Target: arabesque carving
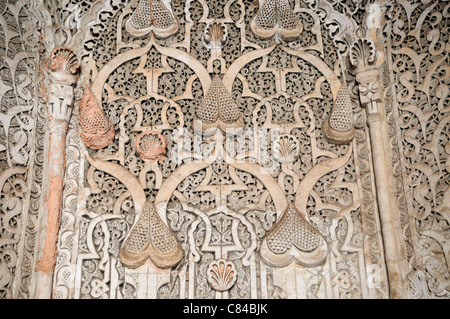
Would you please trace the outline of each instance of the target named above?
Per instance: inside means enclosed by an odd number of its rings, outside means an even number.
[[[47,1],[34,0],[0,3],[0,208],[0,298],[122,299],[133,298],[217,299],[316,298],[448,298],[449,257],[448,228],[450,154],[448,105],[448,1],[388,1],[270,0],[248,1],[132,0]]]

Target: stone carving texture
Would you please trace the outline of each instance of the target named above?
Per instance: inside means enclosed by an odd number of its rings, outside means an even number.
[[[359,260],[364,257],[361,227],[356,172],[352,154],[353,146],[337,145],[325,139],[322,126],[338,96],[340,81],[333,69],[337,62],[335,47],[326,32],[320,32],[320,20],[313,8],[286,6],[287,2],[281,2],[282,18],[291,17],[297,25],[295,38],[279,36],[285,40],[294,40],[285,45],[267,43],[255,38],[253,33],[245,31],[259,11],[250,4],[225,2],[221,5],[204,2],[181,2],[171,3],[174,17],[180,23],[177,33],[163,40],[154,39],[151,35],[131,37],[119,21],[127,21],[137,7],[132,4],[112,9],[113,15],[107,20],[96,19],[94,28],[110,35],[108,43],[97,31],[86,35],[90,42],[84,46],[92,92],[118,133],[108,147],[87,153],[80,148],[86,168],[70,178],[79,185],[86,184],[90,190],[87,196],[75,190],[77,203],[75,212],[66,211],[68,223],[61,229],[61,256],[68,256],[73,261],[63,260],[58,266],[55,296],[79,298],[157,298],[226,298],[325,297],[364,296],[366,283],[356,274],[365,273]],[[301,264],[295,262],[273,267],[261,258],[259,246],[279,221],[290,201],[305,214],[301,223],[308,234],[320,244],[311,251],[321,251],[313,262]],[[163,265],[151,243],[150,225],[146,217],[149,211],[160,226],[168,231],[166,239],[172,232],[182,252],[167,265]],[[166,140],[166,156],[158,161],[148,161],[139,156],[140,137],[151,131]],[[307,286],[305,291],[294,288],[284,279],[294,275]],[[207,276],[213,265],[217,265],[216,278],[228,279],[219,287]],[[347,270],[347,285],[337,285],[338,268]],[[288,229],[285,234],[303,249],[304,242]],[[214,127],[205,139],[198,135],[208,125]],[[224,134],[228,127],[241,129],[231,137]],[[274,139],[261,131],[273,129]],[[304,39],[298,37],[301,31],[311,36]],[[313,272],[304,271],[304,265],[315,268]],[[257,129],[251,135],[245,132],[250,128]],[[82,267],[77,273],[74,262]],[[327,280],[334,287],[326,289]],[[203,125],[196,130],[196,121]],[[323,58],[316,52],[326,52]],[[157,267],[172,267],[163,271]]]
[[[448,2],[415,2],[411,4],[394,1],[385,15],[390,21],[386,31],[392,30],[392,35],[388,36],[391,46],[388,51],[391,94],[388,99],[393,105],[389,109],[391,130],[396,133],[391,139],[398,152],[398,157],[394,158],[396,179],[404,187],[396,189],[399,196],[399,204],[404,212],[402,227],[404,234],[405,260],[408,283],[408,298],[449,298],[448,284],[449,264],[449,243],[446,239],[449,222],[448,218],[450,193],[447,181],[450,173],[448,169],[449,112],[448,104],[449,100],[448,89],[450,79],[449,72],[448,35]]]
[[[41,68],[40,104],[30,83],[39,83],[33,77],[35,43],[18,41],[15,35],[30,30],[27,14],[15,14],[31,7],[42,21],[53,19],[53,27],[41,28],[40,64],[46,65],[47,47],[71,47],[83,63],[79,81],[86,92],[76,89],[73,96],[79,107],[74,110],[67,135],[66,171],[53,291],[53,298],[387,298],[388,284],[378,208],[379,201],[372,157],[370,123],[384,118],[373,118],[370,102],[376,100],[379,114],[386,111],[388,154],[393,166],[393,187],[395,191],[410,297],[448,297],[448,243],[446,239],[449,192],[445,182],[449,172],[448,113],[448,43],[445,21],[448,10],[446,2],[388,2],[384,67],[371,74],[379,80],[363,82],[357,68],[367,71],[381,56],[363,29],[373,2],[268,0],[264,1],[198,1],[140,0],[125,2],[109,0],[34,1],[2,6],[0,44],[8,54],[1,70],[0,151],[0,275],[1,298],[28,297],[36,261],[34,244],[40,211],[45,120],[45,104],[53,92],[45,76],[59,67]]]
[[[34,51],[37,44],[37,35],[34,28],[36,21],[31,13],[31,5],[23,1],[17,1],[13,3],[0,2],[0,59],[1,63],[0,72],[0,299],[19,298],[29,298],[30,280],[32,274],[37,216],[37,202],[41,194],[40,186],[42,175],[42,140],[45,129],[42,121],[45,116],[44,111],[40,106],[37,98],[35,69],[37,69],[37,56]]]

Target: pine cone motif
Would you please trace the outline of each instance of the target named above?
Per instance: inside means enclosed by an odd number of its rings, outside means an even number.
[[[353,115],[351,101],[347,89],[346,85],[341,85],[338,94],[336,101],[332,109],[329,117],[324,123],[323,130],[325,135],[327,139],[336,144],[345,144],[350,143],[353,138],[355,134],[353,119]]]
[[[212,134],[219,128],[225,132],[229,129],[233,131],[241,129],[244,125],[243,120],[237,105],[229,93],[224,86],[220,76],[215,76],[212,81],[209,89],[203,101],[197,110],[195,119],[200,121],[202,125],[201,126],[203,133],[207,135]]]
[[[310,224],[306,221],[300,213],[295,209],[294,205],[290,204],[274,227],[266,235],[262,242],[260,252],[263,259],[270,265],[274,267],[284,267],[290,264],[294,261],[306,267],[312,267],[320,264],[325,261],[328,251],[327,243],[320,233]]]
[[[177,33],[179,26],[178,21],[169,4],[167,7],[163,0],[140,0],[139,4],[128,21],[125,26],[127,31],[132,35],[136,37],[141,37],[153,32],[157,38],[165,38]]]
[[[170,268],[174,266],[180,261],[183,256],[183,251],[175,236],[169,228],[161,219],[156,210],[155,206],[151,202],[146,202],[142,211],[137,221],[131,230],[121,249],[119,255],[121,262],[126,266],[130,268],[136,268],[144,264],[148,257],[158,268]]]
[[[251,21],[250,26],[254,34],[262,38],[267,39],[277,36],[286,41],[296,40],[300,35],[303,30],[303,26],[291,7],[288,0],[265,0],[257,14]]]
[[[90,88],[86,88],[79,106],[79,114],[80,134],[87,147],[95,150],[103,148],[110,144],[113,140],[115,136],[114,127],[105,114],[97,101]]]

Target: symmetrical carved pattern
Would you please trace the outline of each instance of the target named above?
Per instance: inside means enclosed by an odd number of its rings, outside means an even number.
[[[448,297],[448,203],[449,144],[447,3],[437,1],[389,2],[276,0],[245,1],[95,0],[13,1],[0,5],[0,47],[2,64],[0,74],[0,297],[28,297],[36,288],[36,264],[39,260],[45,202],[42,185],[46,183],[44,140],[51,128],[46,119],[69,123],[65,164],[64,189],[58,195],[61,214],[53,292],[53,298],[383,298],[392,296],[392,246],[386,238],[394,238],[404,259],[394,261],[408,285],[408,297]],[[398,238],[386,232],[386,212],[392,213]],[[71,102],[80,103],[70,120]],[[384,31],[385,43],[379,42],[379,29]],[[39,56],[41,63],[39,73],[33,61]],[[385,12],[388,23],[377,19]],[[75,91],[72,85],[77,79],[81,85]],[[380,175],[380,162],[386,170]]]
[[[216,76],[212,80],[208,91],[204,99],[198,108],[196,114],[196,118],[200,120],[201,130],[206,134],[213,134],[218,127],[225,132],[229,129],[237,130],[238,129],[243,128],[243,121],[240,113],[238,107],[228,91],[226,89],[220,77]]]
[[[285,211],[280,219],[268,233],[262,242],[261,247],[261,255],[267,263],[275,267],[283,267],[288,265],[294,261],[305,266],[315,266],[324,262],[328,252],[327,244],[325,240],[317,230],[309,224],[291,204]]]

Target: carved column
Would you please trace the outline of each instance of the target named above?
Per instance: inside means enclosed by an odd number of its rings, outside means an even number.
[[[395,209],[395,205],[392,199],[393,189],[390,182],[390,162],[387,157],[385,148],[389,143],[383,131],[385,117],[383,114],[384,110],[382,99],[381,84],[379,74],[379,68],[382,62],[382,58],[377,56],[377,51],[374,42],[370,39],[366,38],[355,41],[351,47],[349,56],[351,65],[355,68],[356,81],[358,86],[361,104],[366,110],[369,132],[376,187],[377,202],[379,211],[389,284],[389,290],[390,298],[404,298],[405,294],[405,284],[401,269],[401,261],[402,257],[399,237],[396,230]]]
[[[49,87],[47,99],[48,103],[48,121],[46,145],[46,161],[44,169],[44,177],[43,188],[44,200],[37,242],[37,259],[34,298],[39,299],[51,299],[52,279],[56,261],[58,232],[60,224],[60,215],[64,182],[65,160],[65,144],[69,121],[71,116],[74,93],[74,86],[78,78],[79,61],[71,49],[57,46],[52,52],[49,62],[46,66],[49,80]]]

